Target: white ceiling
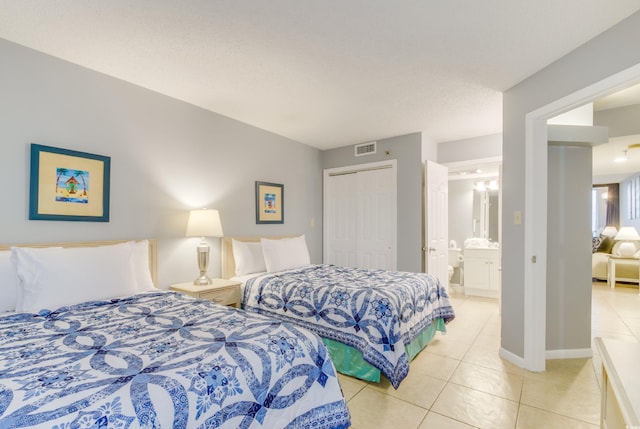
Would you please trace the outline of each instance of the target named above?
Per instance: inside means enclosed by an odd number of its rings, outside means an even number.
[[[605,144],[593,147],[593,169],[594,183],[599,184],[620,182],[629,176],[640,172],[640,149],[628,149],[630,145],[640,144],[640,135],[628,135],[624,136],[613,137]],[[640,83],[609,95],[594,100],[593,105],[594,111],[598,111],[640,104]]]
[[[633,174],[640,172],[640,149],[635,149],[627,150],[629,145],[636,144],[640,144],[640,135],[626,136],[611,138],[607,144],[600,145],[593,147],[593,168],[594,182],[599,184],[606,183],[616,183],[621,181]],[[625,149],[626,151],[626,161],[620,161],[620,159],[625,157]]]
[[[501,132],[502,121],[502,92],[640,9],[640,0],[470,0],[448,1],[420,0],[90,0],[0,0],[0,39],[1,37],[322,149],[421,131],[432,142],[456,140]]]

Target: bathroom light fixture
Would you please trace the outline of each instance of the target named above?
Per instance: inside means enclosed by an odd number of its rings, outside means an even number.
[[[196,285],[207,285],[212,283],[211,279],[206,275],[209,261],[209,252],[210,248],[206,242],[204,237],[222,237],[223,233],[218,210],[199,209],[199,210],[190,210],[186,233],[186,237],[201,237],[201,242],[197,248],[198,264],[200,276],[192,283]]]
[[[474,184],[474,188],[479,191],[488,191],[486,190],[494,191],[499,189],[499,185],[497,180],[493,179],[486,181],[479,181]]]

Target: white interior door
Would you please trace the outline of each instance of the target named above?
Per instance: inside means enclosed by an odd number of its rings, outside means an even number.
[[[425,230],[426,234],[425,241],[425,271],[437,277],[448,291],[448,246],[448,168],[430,161],[425,162]]]
[[[397,177],[395,160],[325,170],[324,179],[324,245],[323,258],[325,263],[353,267],[397,270]]]

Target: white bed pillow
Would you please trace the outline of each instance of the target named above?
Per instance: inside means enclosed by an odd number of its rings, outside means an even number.
[[[263,254],[261,242],[245,242],[232,239],[232,243],[233,255],[236,268],[234,273],[238,276],[254,273],[263,272],[267,272]]]
[[[0,251],[0,313],[10,311],[14,311],[16,308],[18,283],[18,280],[15,268],[11,261],[11,253],[10,249],[5,251]]]
[[[133,243],[133,261],[137,285],[137,292],[143,292],[150,291],[155,289],[150,271],[149,262],[149,244],[147,239]]]
[[[310,258],[304,234],[298,237],[279,239],[261,239],[262,249],[267,272],[275,272],[289,269],[298,268],[310,265]]]
[[[73,248],[12,248],[12,260],[16,270],[19,282],[17,311],[36,312],[43,309],[55,310],[60,307],[95,300],[102,300],[120,296],[135,294],[138,290],[133,261],[133,242],[128,242],[115,245],[95,247]]]

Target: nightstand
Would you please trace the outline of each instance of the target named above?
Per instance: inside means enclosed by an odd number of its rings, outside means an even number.
[[[640,269],[640,259],[635,257],[625,257],[610,255],[608,262],[608,273],[607,282],[611,289],[615,288],[616,281],[618,276],[616,274],[616,264],[631,264],[636,266],[636,270]],[[633,282],[638,280],[621,278],[617,280],[624,281],[629,280]]]
[[[208,285],[195,285],[191,282],[182,283],[170,285],[171,290],[176,291],[198,298],[209,300],[215,303],[240,308],[241,299],[240,294],[240,282],[222,279],[212,279],[212,284]]]

